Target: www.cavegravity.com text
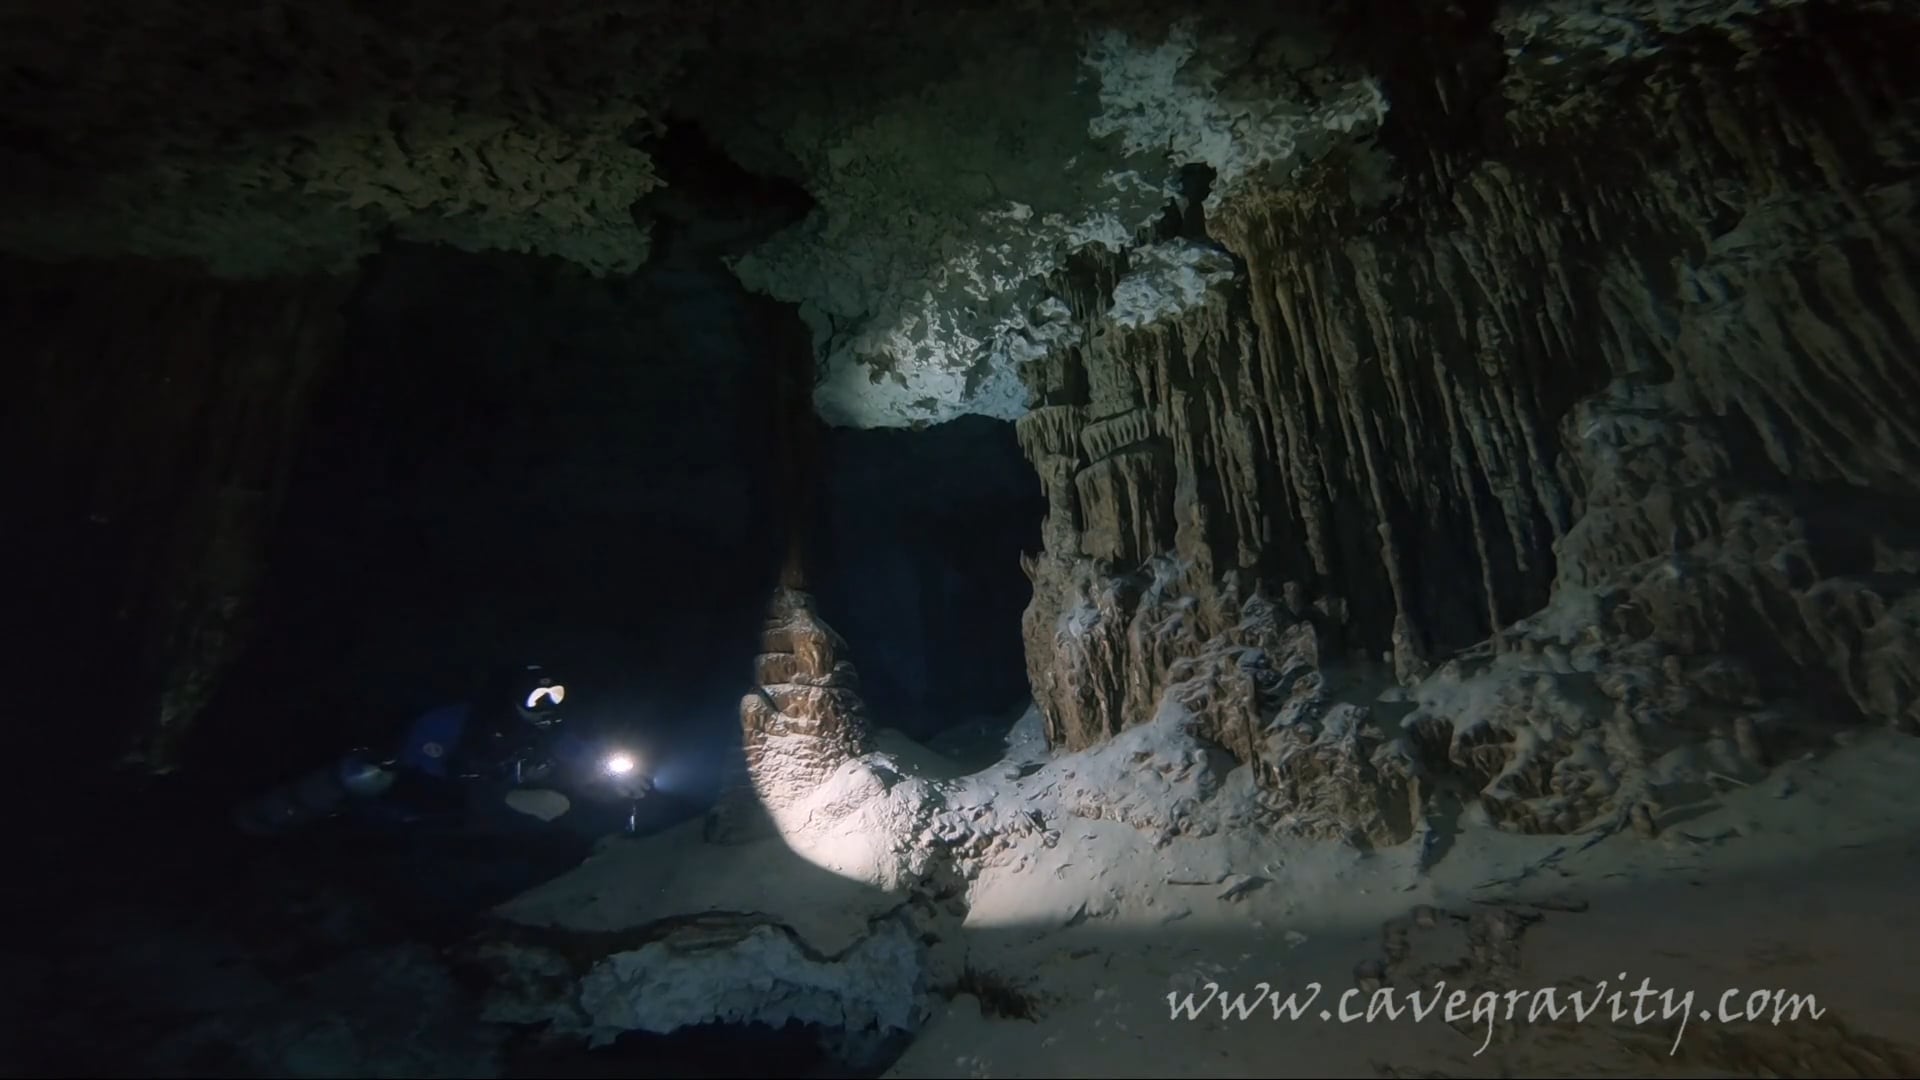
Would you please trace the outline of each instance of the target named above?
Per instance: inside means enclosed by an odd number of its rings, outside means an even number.
[[[1716,997],[1714,1007],[1697,1007],[1695,991],[1656,990],[1645,977],[1637,989],[1624,989],[1628,976],[1620,972],[1617,984],[1602,979],[1592,990],[1569,990],[1559,987],[1474,991],[1458,988],[1449,991],[1443,979],[1426,992],[1382,986],[1370,992],[1352,987],[1316,1011],[1314,1007],[1325,991],[1323,983],[1310,982],[1300,991],[1282,996],[1267,982],[1256,983],[1250,991],[1227,995],[1217,983],[1208,982],[1197,992],[1170,992],[1167,997],[1172,1019],[1196,1020],[1211,1015],[1216,1006],[1222,1020],[1249,1020],[1267,1008],[1273,1020],[1315,1018],[1323,1022],[1362,1023],[1397,1020],[1409,1016],[1418,1023],[1437,1015],[1450,1026],[1469,1021],[1486,1026],[1486,1036],[1474,1057],[1491,1045],[1496,1023],[1559,1021],[1568,1017],[1584,1024],[1607,1004],[1606,1018],[1617,1024],[1680,1020],[1669,1055],[1677,1052],[1689,1020],[1780,1024],[1783,1020],[1818,1019],[1826,1014],[1812,995],[1777,989],[1725,990]]]

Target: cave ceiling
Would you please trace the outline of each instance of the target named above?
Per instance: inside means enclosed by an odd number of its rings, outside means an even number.
[[[1153,224],[1195,191],[1181,182],[1195,164],[1210,168],[1209,207],[1254,184],[1281,184],[1333,144],[1368,140],[1393,107],[1352,27],[1396,32],[1348,5],[1181,5],[1173,14],[1115,0],[833,4],[587,2],[434,4],[40,1],[8,4],[0,16],[1,250],[35,260],[146,258],[237,279],[344,274],[393,239],[554,257],[599,275],[630,274],[647,263],[670,171],[653,150],[670,124],[694,124],[739,167],[802,187],[814,203],[803,219],[730,260],[743,285],[793,305],[812,333],[819,363],[816,409],[835,425],[896,428],[976,414],[1013,419],[1029,409],[1020,366],[1062,344],[1075,321],[1046,281],[1073,251],[1090,246],[1139,250],[1114,299],[1121,323],[1153,320],[1236,275],[1232,260],[1203,242],[1144,243]],[[1728,4],[1624,2],[1612,13],[1584,3],[1533,4],[1502,12],[1493,25],[1510,63],[1551,64],[1654,48],[1658,35],[1724,15]]]

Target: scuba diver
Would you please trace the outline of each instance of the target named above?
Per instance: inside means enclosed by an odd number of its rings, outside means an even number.
[[[625,801],[627,831],[636,828],[638,803],[653,791],[652,778],[633,751],[576,735],[564,721],[562,709],[568,688],[538,665],[528,665],[501,672],[476,702],[454,703],[424,712],[411,723],[394,754],[378,754],[363,747],[239,807],[234,816],[241,830],[256,835],[276,835],[320,819],[348,815],[393,824],[466,824],[478,805],[497,799],[518,812],[549,822],[567,813],[572,801],[559,788],[598,802]]]

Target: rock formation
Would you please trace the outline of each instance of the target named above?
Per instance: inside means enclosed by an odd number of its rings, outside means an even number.
[[[92,3],[5,16],[9,163],[0,245],[25,257],[178,259],[217,279],[347,273],[388,237],[553,255],[599,274],[628,272],[649,257],[654,135],[675,116],[744,168],[803,187],[815,206],[802,222],[728,260],[742,285],[794,306],[819,369],[797,389],[829,423],[902,428],[974,413],[1015,420],[1052,505],[1026,625],[1030,677],[1056,743],[1080,748],[1181,704],[1212,739],[1286,791],[1307,744],[1378,793],[1384,821],[1445,786],[1529,803],[1509,819],[1545,829],[1631,814],[1648,760],[1711,735],[1761,761],[1847,720],[1915,725],[1907,513],[1920,434],[1901,412],[1916,335],[1913,16],[1887,0],[1770,0],[1747,4],[1330,4],[1282,10],[1204,3],[1173,19],[1110,0],[1048,6],[1015,0],[935,11],[838,9],[773,20],[755,3],[700,9],[582,3],[536,17],[485,9],[433,30],[394,12],[318,12],[293,4],[215,18],[170,5],[104,19]],[[1403,685],[1386,710],[1367,683]]]
[[[1553,7],[1428,29],[1458,45],[1450,60],[1381,57],[1391,112],[1376,136],[1336,148],[1280,188],[1249,186],[1181,201],[1128,252],[1083,258],[1053,279],[1075,328],[1069,343],[1030,368],[1037,406],[1018,423],[1052,504],[1026,624],[1032,678],[1054,742],[1081,748],[1153,716],[1162,700],[1194,701],[1197,728],[1285,791],[1300,747],[1347,727],[1354,785],[1457,785],[1519,828],[1563,830],[1628,817],[1650,793],[1649,769],[1681,744],[1719,745],[1753,766],[1855,719],[1912,728],[1917,659],[1911,610],[1914,542],[1903,523],[1919,441],[1899,405],[1917,389],[1906,362],[1920,342],[1912,120],[1920,89],[1887,50],[1912,23],[1874,6],[1793,7],[1739,23],[1652,27],[1659,48],[1607,57],[1593,27]],[[1329,665],[1362,669],[1376,657],[1417,706],[1396,732],[1304,693]],[[1180,268],[1191,306],[1142,322],[1134,297],[1168,293],[1168,266]],[[1795,79],[1844,87],[1821,97],[1792,92]]]
[[[703,823],[605,846],[563,877],[514,899],[463,952],[485,975],[488,1020],[594,1043],[720,1021],[817,1024],[853,1059],[918,1028],[933,994],[995,986],[984,942],[1108,919],[1149,933],[1200,914],[1240,935],[1317,887],[1346,915],[1412,888],[1478,889],[1472,860],[1438,858],[1447,816],[1594,843],[1491,837],[1540,867],[1624,830],[1703,848],[1662,810],[1741,786],[1863,724],[1920,732],[1920,426],[1909,414],[1920,347],[1920,18],[1892,0],[1335,0],[1294,6],[1199,2],[1174,19],[1127,0],[995,0],[953,5],[677,5],[588,0],[523,11],[489,0],[435,19],[412,7],[67,3],[0,14],[0,227],[12,344],[29,384],[10,461],[48,460],[7,493],[41,515],[27,566],[56,565],[30,609],[76,611],[30,653],[72,682],[138,669],[142,762],[164,771],[236,646],[317,372],[337,356],[339,310],[366,257],[397,241],[541,256],[604,278],[655,258],[653,224],[677,217],[694,252],[776,306],[815,370],[764,364],[776,400],[767,499],[790,538],[740,715],[748,780]],[[1049,503],[1022,630],[1039,747],[972,774],[917,767],[912,750],[875,750],[853,665],[811,594],[805,530],[819,473],[807,410],[832,425],[911,429],[969,414],[1013,421]],[[277,1002],[173,1047],[191,1065],[205,1042],[240,1045],[244,1061],[495,1068],[499,1042],[469,1038],[452,981],[413,949],[329,968],[295,985],[341,994],[374,978],[439,1004],[413,1024],[310,1028]],[[765,238],[685,192],[663,197],[661,130],[679,123],[757,178],[794,187],[797,224]],[[1408,966],[1404,931],[1358,980],[1510,975],[1527,922],[1425,913],[1468,941],[1457,964]],[[1876,797],[1857,816],[1894,822]]]
[[[805,808],[840,768],[869,749],[864,705],[846,641],[822,619],[807,588],[815,502],[821,482],[819,451],[807,395],[809,354],[799,350],[788,364],[771,364],[775,388],[771,420],[777,457],[771,464],[784,550],[777,584],[768,603],[752,689],[741,702],[742,742],[748,786],[728,792],[709,820],[709,840],[745,839],[769,823],[783,836],[800,828],[808,815]]]
[[[857,671],[844,657],[846,644],[817,614],[810,594],[782,585],[769,605],[762,650],[756,661],[756,686],[741,702],[741,718],[748,785],[729,793],[710,819],[709,838],[717,841],[740,840],[757,834],[754,826],[771,824],[785,832],[793,808],[804,805],[843,765],[869,750],[866,711],[859,695]]]
[[[631,270],[645,260],[649,237],[628,209],[658,184],[649,159],[636,142],[658,126],[648,107],[664,67],[633,62],[649,46],[679,47],[687,31],[666,11],[624,13],[599,4],[528,18],[501,4],[422,27],[411,14],[275,5],[242,13],[175,4],[124,11],[90,3],[57,12],[9,10],[0,26],[0,61],[9,70],[6,169],[10,209],[0,215],[0,242],[35,259],[135,256],[197,263],[222,276],[269,277],[295,272],[349,273],[390,234],[476,251],[507,250],[557,255],[604,272]],[[541,46],[567,41],[564,55]]]

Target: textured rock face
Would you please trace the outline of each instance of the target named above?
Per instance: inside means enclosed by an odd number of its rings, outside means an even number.
[[[0,23],[0,68],[5,70],[8,212],[0,215],[0,239],[10,250],[45,259],[130,254],[195,261],[224,276],[260,276],[343,270],[376,248],[386,233],[473,250],[534,251],[608,271],[631,270],[647,257],[648,235],[630,208],[657,184],[649,158],[636,144],[655,129],[650,107],[671,63],[635,59],[682,48],[694,27],[671,12],[580,3],[535,17],[496,3],[443,20],[428,13],[286,4],[220,11],[193,4],[154,4],[135,10],[85,3],[53,10],[11,9]]]
[[[1137,574],[1102,578],[1088,562],[1056,564],[1056,571],[1080,574],[1067,588],[1075,605],[1057,618],[1058,631],[1029,656],[1050,744],[1077,749],[1127,734],[1148,719],[1158,728],[1173,727],[1248,764],[1262,791],[1253,794],[1262,822],[1317,836],[1383,846],[1404,841],[1415,832],[1425,772],[1413,741],[1353,703],[1339,702],[1324,673],[1329,635],[1314,624],[1318,614],[1255,594],[1243,599],[1193,578],[1172,558],[1156,557]],[[1041,592],[1027,619],[1030,634],[1049,594]],[[1045,563],[1036,566],[1036,587],[1052,588]],[[1176,831],[1203,835],[1209,828],[1179,820]],[[1089,790],[1086,796],[1104,801],[1116,794]],[[1155,807],[1149,817],[1165,817],[1168,808]]]
[[[1562,829],[1629,817],[1686,774],[1740,775],[1836,723],[1915,724],[1910,479],[1920,443],[1901,403],[1913,396],[1920,313],[1914,294],[1916,85],[1889,49],[1915,32],[1910,19],[1872,5],[1788,6],[1727,19],[1702,10],[1639,22],[1629,37],[1547,6],[1491,23],[1429,26],[1455,45],[1441,67],[1383,48],[1376,59],[1393,110],[1377,137],[1331,151],[1285,186],[1246,184],[1173,211],[1129,252],[1077,258],[1053,283],[1075,329],[1032,373],[1036,407],[1018,423],[1052,506],[1026,624],[1031,675],[1053,742],[1079,748],[1153,717],[1163,701],[1196,702],[1194,725],[1284,792],[1304,746],[1340,745],[1317,769],[1341,769],[1394,820],[1425,790],[1456,788],[1517,828]],[[1334,667],[1409,684],[1401,730],[1303,686]],[[1142,319],[1143,297],[1178,297],[1169,316]],[[1846,89],[1817,99],[1790,89],[1815,77]]]
[[[757,826],[790,827],[789,812],[812,797],[842,766],[868,750],[868,731],[854,666],[843,658],[846,643],[818,616],[809,593],[782,586],[770,602],[761,653],[756,662],[758,687],[742,700],[743,747],[750,786],[729,794],[714,811],[708,835],[716,841],[744,839],[758,834]]]
[[[694,6],[654,0],[572,0],[534,12],[506,2],[361,9],[289,0],[254,9],[167,0],[133,10],[88,0],[69,5],[12,5],[0,15],[1,248],[36,259],[135,256],[186,261],[231,278],[348,270],[391,237],[477,251],[538,252],[606,274],[628,273],[647,261],[662,178],[654,160],[668,115],[693,119],[721,135],[730,153],[756,172],[802,178],[831,205],[798,231],[745,261],[742,277],[804,307],[834,371],[820,402],[848,422],[898,425],[970,412],[1015,416],[1025,395],[1008,361],[1033,354],[1030,320],[1017,299],[1067,246],[1098,238],[1114,245],[1160,206],[1159,178],[1136,166],[1169,145],[1188,150],[1179,118],[1204,113],[1204,150],[1253,169],[1311,129],[1318,94],[1258,85],[1259,55],[1221,51],[1191,30],[1160,42],[1155,19],[1129,33],[1131,0],[999,0],[940,8],[873,3],[805,8],[746,0]],[[1311,32],[1273,37],[1270,51],[1304,56],[1324,49]],[[1376,109],[1364,87],[1352,87],[1353,106]],[[1238,92],[1215,102],[1214,87],[1228,81]]]
[[[1061,20],[1067,9],[1049,5],[1008,21],[977,14],[956,31],[975,48],[931,59],[910,94],[874,79],[871,111],[844,109],[844,93],[783,92],[771,110],[799,112],[770,141],[764,124],[743,125],[735,115],[702,116],[740,157],[791,159],[820,206],[806,221],[738,260],[734,269],[749,287],[795,304],[812,330],[822,369],[814,400],[821,416],[837,426],[900,427],[972,414],[1014,419],[1032,403],[1019,372],[1076,333],[1072,319],[1044,282],[1075,250],[1123,251],[1180,190],[1180,163],[1203,163],[1236,184],[1372,125],[1386,108],[1375,81],[1349,66],[1317,65],[1330,52],[1331,29],[1309,18],[1244,8],[1234,11],[1235,35],[1220,34],[1209,21],[1132,20],[1102,11],[1077,24]]]

